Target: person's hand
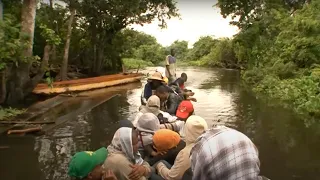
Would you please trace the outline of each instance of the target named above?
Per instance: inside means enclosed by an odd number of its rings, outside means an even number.
[[[108,170],[103,174],[102,179],[103,180],[117,180],[117,179],[112,170]]]
[[[187,98],[192,101],[197,102],[197,99],[192,97]]]
[[[161,155],[162,156],[166,154],[167,152],[168,151],[164,151],[158,152],[154,151],[150,154],[155,157],[156,156]]]
[[[138,165],[130,165],[130,166],[132,169],[131,173],[128,176],[130,180],[137,180],[141,178],[145,173],[146,172],[146,168],[144,166]]]

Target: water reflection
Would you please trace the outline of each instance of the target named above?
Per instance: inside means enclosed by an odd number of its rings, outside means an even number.
[[[181,69],[176,73],[186,72],[188,76],[187,88],[192,89],[198,102],[194,103],[196,114],[202,116],[207,120],[209,125],[218,124],[225,124],[235,128],[246,134],[252,139],[259,149],[263,174],[272,179],[288,180],[293,179],[317,179],[320,171],[320,130],[319,125],[306,128],[301,120],[296,118],[291,112],[278,107],[269,107],[264,103],[258,100],[250,93],[240,86],[239,71],[213,69],[191,68]],[[133,119],[140,105],[141,88],[147,81],[143,80],[142,84],[137,84],[126,90],[112,92],[118,95],[87,112],[86,108],[95,101],[99,101],[102,97],[88,98],[71,103],[70,107],[76,108],[72,114],[59,118],[59,112],[71,110],[63,106],[58,110],[53,108],[50,118],[64,119],[69,118],[67,122],[43,136],[35,137],[17,137],[11,138],[1,137],[0,145],[9,145],[10,149],[0,149],[1,160],[0,165],[0,179],[18,179],[65,180],[70,179],[67,175],[68,165],[71,155],[78,151],[87,150],[94,150],[109,144],[115,131],[118,127],[118,121],[122,119]],[[143,72],[155,70],[150,68]]]

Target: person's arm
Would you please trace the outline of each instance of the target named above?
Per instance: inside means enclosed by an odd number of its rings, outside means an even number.
[[[150,145],[145,145],[144,148],[144,150],[146,154],[146,156],[150,156],[151,155],[152,156],[154,149],[153,151],[152,144],[148,144]]]
[[[121,180],[125,179],[129,179],[128,176],[131,172],[132,170],[133,169],[129,166],[133,164],[123,155],[121,154],[110,154],[107,158],[107,159],[104,164],[105,168],[113,170],[113,171],[117,177],[117,178]]]
[[[180,124],[179,122],[181,121],[175,121],[177,122],[168,123],[160,124],[160,129],[169,129],[171,130],[179,133],[180,129],[181,129]]]
[[[142,165],[143,166],[145,167],[146,171],[144,175],[144,176],[147,180],[151,175],[151,168],[149,164],[145,161],[144,161]]]
[[[185,155],[183,151],[180,151],[177,156],[171,169],[168,169],[166,165],[161,162],[159,162],[156,166],[156,167],[158,174],[166,180],[180,180],[187,169],[190,168],[190,162],[189,158],[185,158],[187,157],[186,154]]]
[[[149,97],[152,96],[152,91],[150,83],[147,83],[144,88],[143,93],[143,102],[145,102],[144,106],[146,104]]]
[[[162,111],[160,111],[164,118],[167,118],[168,122],[171,123],[176,121],[177,119],[177,117],[175,116],[173,116],[166,112]]]
[[[141,105],[146,105],[147,101],[144,95],[146,95],[144,93],[144,89],[141,95]]]
[[[170,66],[169,61],[169,56],[167,56],[165,62],[165,66],[169,76],[170,78],[171,74],[171,73],[169,69],[169,64]]]

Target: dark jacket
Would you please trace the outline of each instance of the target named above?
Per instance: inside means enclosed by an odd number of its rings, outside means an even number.
[[[175,115],[178,107],[182,100],[183,100],[182,97],[174,93],[169,93],[169,96],[167,100],[164,105],[163,110],[163,111],[167,112],[172,115]]]

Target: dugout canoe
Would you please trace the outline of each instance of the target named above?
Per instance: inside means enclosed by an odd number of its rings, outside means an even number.
[[[108,87],[136,82],[140,81],[144,74],[140,73],[132,73],[128,74],[121,74],[107,75],[96,77],[71,80],[56,82],[53,83],[53,87],[52,88],[45,83],[37,85],[33,92],[35,94],[49,95],[56,94],[75,92],[93,90],[91,89],[96,89]]]

